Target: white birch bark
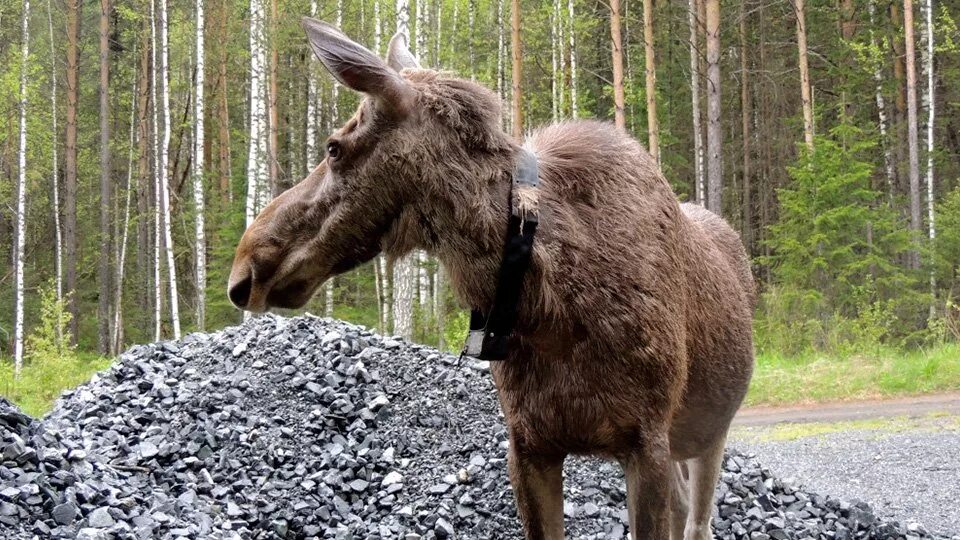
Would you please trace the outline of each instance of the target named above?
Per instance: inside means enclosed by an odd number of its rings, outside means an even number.
[[[915,235],[914,241],[919,242],[922,226],[920,195],[918,125],[918,118],[916,88],[916,68],[913,5],[913,0],[904,0],[904,31],[906,51],[907,98],[908,116],[908,141],[910,200],[910,232]],[[912,268],[919,269],[920,264],[919,245],[910,254]]]
[[[260,209],[264,198],[264,192],[268,191],[267,180],[267,145],[265,118],[266,113],[265,92],[265,76],[264,71],[266,63],[264,24],[265,15],[262,0],[250,0],[250,28],[249,32],[250,62],[249,114],[248,121],[249,127],[247,173],[248,183],[245,209],[246,225],[250,226]]]
[[[884,157],[885,175],[888,187],[888,195],[893,196],[895,177],[893,159],[887,135],[887,117],[885,100],[882,91],[882,59],[878,58],[875,63],[873,74],[875,84],[875,100],[878,112],[878,124]],[[875,21],[875,0],[870,0],[868,6],[870,29],[870,39],[872,48],[876,50],[877,46],[874,27]]]
[[[393,277],[393,312],[394,320],[393,333],[407,339],[413,338],[413,298],[416,286],[416,277],[415,258],[411,253],[394,262]],[[397,0],[396,21],[397,32],[402,32],[409,37],[409,0]]]
[[[157,82],[157,30],[155,0],[151,4],[151,54],[152,58],[151,81],[151,95],[153,132],[152,150],[154,167],[153,206],[154,229],[153,234],[153,252],[154,315],[154,341],[159,341],[161,337],[162,295],[162,286],[160,264],[160,234],[161,228],[160,205],[160,186],[163,181],[163,175],[160,169],[158,131],[160,130]]]
[[[934,137],[935,115],[934,42],[934,23],[932,9],[932,0],[923,0],[924,24],[924,43],[925,47],[922,60],[927,83],[924,94],[923,101],[927,111],[926,142],[927,161],[926,166],[926,181],[928,224],[928,238],[932,247],[936,236],[934,196]],[[934,270],[931,265],[929,278],[931,295],[930,318],[936,316],[936,279]]]
[[[58,132],[57,81],[56,77],[57,69],[55,44],[52,19],[51,0],[47,0],[48,25],[50,38],[51,56],[51,117],[53,138],[52,147],[52,199],[55,239],[54,253],[55,263],[55,288],[56,300],[59,304],[63,301],[62,258],[62,249],[63,243],[60,216],[58,165]],[[58,347],[62,346],[63,338],[62,331],[63,325],[59,315],[61,310],[57,310],[58,317],[56,333]]]
[[[123,282],[125,275],[126,250],[129,236],[130,210],[131,204],[131,192],[133,173],[135,136],[136,102],[138,94],[136,68],[133,75],[133,85],[131,97],[131,107],[127,173],[123,224],[122,229],[122,237],[117,248],[117,262],[114,299],[113,328],[110,347],[113,354],[117,353],[120,348],[122,337],[122,304]],[[137,56],[135,46],[133,57]]]
[[[161,210],[168,276],[170,300],[170,312],[174,339],[179,339],[181,334],[178,301],[177,281],[172,236],[168,171],[168,156],[171,134],[169,74],[168,61],[169,50],[168,37],[168,24],[166,0],[160,0],[160,77],[163,111],[163,135],[160,150],[160,164],[159,168],[161,180]]]
[[[204,104],[205,62],[204,39],[205,23],[204,0],[197,0],[196,15],[196,74],[194,108],[194,147],[193,196],[195,208],[195,281],[197,295],[196,314],[197,329],[203,331],[205,327],[206,300],[205,296],[206,284],[206,261],[204,179],[204,137]]]
[[[416,0],[416,21],[414,42],[415,46],[415,53],[416,57],[421,64],[424,64],[426,60],[426,30],[427,22],[425,10],[426,0]]]
[[[15,297],[14,350],[14,372],[17,377],[23,365],[24,341],[24,268],[26,193],[27,183],[26,179],[27,125],[27,109],[28,105],[27,86],[27,74],[29,67],[29,29],[30,7],[29,0],[23,0],[19,104],[19,137],[17,201],[15,271]]]
[[[700,91],[700,67],[698,41],[699,28],[697,0],[689,0],[689,8],[688,18],[690,34],[689,42],[690,52],[690,64],[691,74],[690,78],[694,151],[695,193],[696,201],[702,205],[706,205],[706,198],[704,174],[704,155],[703,136],[701,124]]]
[[[575,9],[574,0],[568,0],[569,32],[569,44],[570,50],[569,54],[570,62],[570,88],[571,110],[571,117],[575,119],[578,118],[577,74],[577,58],[576,45],[575,16]]]

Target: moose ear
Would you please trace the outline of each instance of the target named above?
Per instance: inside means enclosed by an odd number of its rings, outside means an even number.
[[[302,20],[302,26],[306,33],[312,49],[329,72],[341,83],[354,90],[374,97],[381,104],[396,112],[405,112],[410,108],[415,97],[415,90],[382,60],[373,53],[350,39],[335,26],[305,16]]]
[[[405,68],[413,68],[420,69],[419,63],[413,54],[409,51],[407,37],[403,32],[397,32],[391,39],[388,46],[387,57],[387,62],[389,66],[398,72]]]

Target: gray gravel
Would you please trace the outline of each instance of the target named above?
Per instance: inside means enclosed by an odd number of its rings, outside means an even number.
[[[62,538],[94,540],[203,539],[474,540],[522,538],[506,471],[507,440],[487,363],[458,359],[430,348],[374,334],[366,329],[336,321],[306,317],[287,319],[268,315],[213,334],[193,334],[180,341],[134,347],[85,385],[62,396],[51,413],[37,422],[0,398],[0,538]],[[714,533],[721,540],[882,540],[931,538],[923,526],[880,519],[868,504],[820,495],[781,479],[751,456],[730,449],[716,490]],[[569,538],[589,540],[618,540],[627,537],[624,478],[616,465],[574,458],[567,465],[565,513]]]
[[[792,478],[810,490],[847,499],[860,499],[869,502],[878,516],[903,522],[921,522],[932,532],[948,536],[960,534],[960,416],[942,416],[910,420],[901,419],[879,422],[875,429],[845,429],[827,434],[806,436],[791,440],[777,440],[777,428],[739,428],[732,434],[730,444],[742,450],[756,453],[760,461],[784,478]]]

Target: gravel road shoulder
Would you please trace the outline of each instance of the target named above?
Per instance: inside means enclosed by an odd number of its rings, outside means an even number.
[[[759,460],[784,478],[790,478],[812,490],[849,500],[860,499],[870,503],[881,517],[898,520],[902,523],[919,522],[932,532],[948,536],[960,535],[960,415],[930,415],[919,418],[898,418],[836,423],[787,424],[735,428],[730,436],[729,445],[756,454]]]

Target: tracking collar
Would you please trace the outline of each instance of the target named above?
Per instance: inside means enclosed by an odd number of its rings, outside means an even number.
[[[488,313],[475,309],[471,311],[470,328],[462,354],[483,360],[505,360],[508,354],[508,341],[514,330],[517,321],[524,277],[530,265],[533,241],[539,218],[539,187],[538,161],[534,153],[521,147],[511,185],[509,222],[493,305]]]

